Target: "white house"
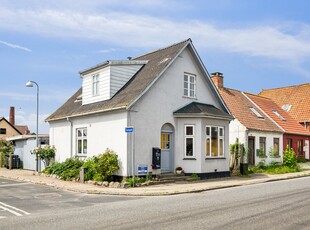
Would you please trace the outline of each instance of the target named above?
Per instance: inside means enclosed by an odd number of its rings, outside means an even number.
[[[250,98],[247,93],[224,87],[224,78],[222,73],[217,72],[212,74],[212,79],[224,101],[235,118],[229,125],[229,140],[230,144],[234,144],[238,138],[239,143],[243,144],[248,151],[248,163],[251,165],[256,165],[262,161],[268,164],[274,161],[279,162],[283,162],[283,136],[284,130],[273,120],[254,102]]]
[[[196,173],[202,177],[229,176],[229,123],[233,118],[218,92],[191,41],[190,39],[170,46],[132,59],[119,61],[108,61],[80,72],[82,80],[82,87],[58,109],[46,119],[50,126],[50,144],[57,148],[56,161],[63,161],[67,158],[77,156],[86,158],[104,152],[106,148],[112,149],[118,154],[120,162],[120,169],[116,174],[120,176],[130,176],[134,164],[134,173],[137,174],[137,165],[146,165],[150,173],[157,174],[168,172],[174,172],[176,167],[181,166],[186,174]],[[161,149],[161,160],[160,165],[153,161],[153,152],[156,153],[157,148]],[[125,127],[133,127],[133,133],[125,133]],[[131,154],[133,149],[134,158]]]

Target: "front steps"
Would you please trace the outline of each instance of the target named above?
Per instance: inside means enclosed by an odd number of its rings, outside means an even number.
[[[200,178],[193,178],[190,176],[186,176],[183,174],[165,173],[158,175],[159,181],[155,184],[161,183],[159,184],[166,183],[187,183],[194,182],[200,180]]]

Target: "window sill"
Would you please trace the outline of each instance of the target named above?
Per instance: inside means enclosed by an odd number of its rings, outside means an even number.
[[[196,158],[183,158],[183,160],[196,160]]]
[[[226,157],[206,157],[205,160],[213,160],[222,159],[226,159]]]
[[[191,99],[198,100],[198,98],[197,97],[193,97],[185,96],[183,95],[182,97],[187,99]]]

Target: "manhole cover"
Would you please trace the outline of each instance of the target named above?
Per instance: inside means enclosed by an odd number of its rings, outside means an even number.
[[[43,194],[38,194],[34,195],[34,198],[41,199],[47,199],[56,198],[60,198],[61,196],[60,194],[56,193],[41,193]]]

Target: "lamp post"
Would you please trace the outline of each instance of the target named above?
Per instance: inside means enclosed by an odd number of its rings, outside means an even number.
[[[39,132],[38,130],[39,124],[38,126],[39,110],[39,85],[34,81],[30,81],[26,83],[26,87],[33,87],[33,84],[35,84],[37,88],[37,109],[36,113],[37,111],[36,124],[36,146],[38,149],[39,145],[38,132]],[[36,172],[39,172],[39,161],[37,153],[36,155],[36,160],[37,158],[36,165]]]

